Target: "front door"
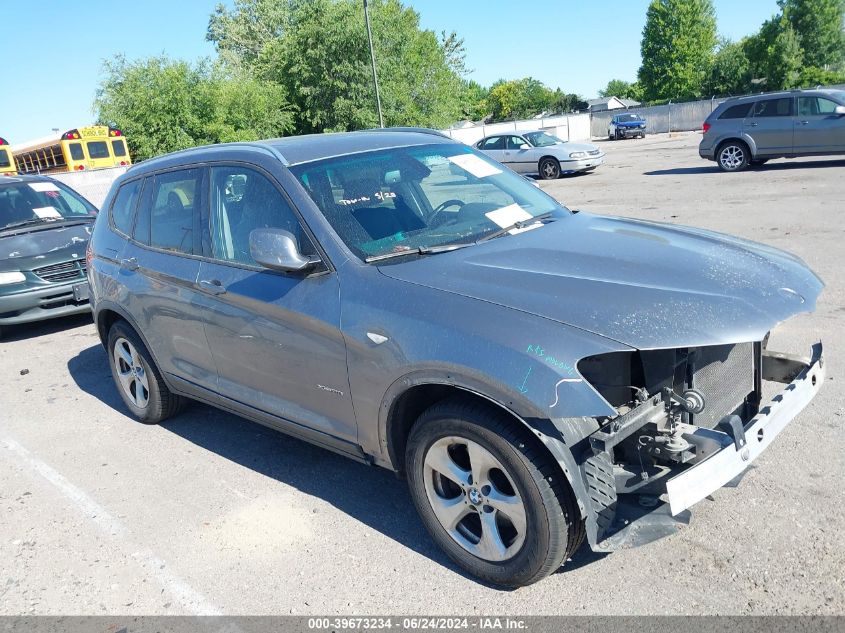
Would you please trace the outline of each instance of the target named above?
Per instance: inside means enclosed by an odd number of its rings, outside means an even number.
[[[836,114],[835,109],[839,104],[827,98],[814,96],[807,96],[798,98],[798,112],[795,118],[794,144],[796,153],[845,153],[845,116]]]
[[[791,154],[793,147],[793,128],[792,117],[794,109],[794,96],[769,99],[765,99],[755,102],[748,117],[744,120],[743,129],[753,139],[757,148],[757,155],[780,155]]]
[[[218,371],[218,392],[225,397],[289,421],[350,442],[357,442],[357,432],[347,373],[345,341],[340,331],[340,304],[338,275],[324,266],[308,275],[276,272],[260,268],[250,256],[249,235],[253,229],[274,227],[288,230],[297,238],[301,253],[315,254],[316,250],[286,198],[270,176],[253,168],[239,165],[210,167],[211,190],[206,259],[200,265],[198,285],[206,294],[203,315],[207,337]]]
[[[511,135],[506,137],[505,146],[505,162],[510,168],[519,173],[536,173],[538,169],[537,160],[534,156],[535,151],[525,139],[519,136]]]

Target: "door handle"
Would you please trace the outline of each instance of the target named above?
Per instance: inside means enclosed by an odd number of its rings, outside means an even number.
[[[800,120],[802,121],[798,121],[803,125],[805,125],[809,124],[809,121],[807,120]]]
[[[226,289],[219,280],[215,279],[210,280],[201,280],[199,283],[200,288],[204,291],[210,294],[215,295],[219,295],[225,293]]]
[[[120,267],[125,270],[134,271],[138,270],[139,266],[136,258],[132,257],[127,259],[120,259]]]
[[[750,125],[748,126],[753,127],[757,127],[759,124],[757,122],[753,122],[748,124]]]

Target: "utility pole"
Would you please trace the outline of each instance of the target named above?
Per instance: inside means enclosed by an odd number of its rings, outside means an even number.
[[[377,76],[375,55],[374,52],[367,0],[363,0],[364,11],[368,37],[371,60],[372,69],[375,92],[379,122],[379,127],[384,128],[384,124],[381,105]]]

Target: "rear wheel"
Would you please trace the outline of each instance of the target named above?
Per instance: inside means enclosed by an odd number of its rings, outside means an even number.
[[[750,154],[747,146],[742,141],[728,141],[721,145],[717,153],[717,159],[720,169],[727,172],[734,172],[743,170],[747,168],[749,164]]]
[[[125,321],[117,321],[112,326],[109,332],[107,348],[113,379],[124,402],[134,417],[143,423],[156,424],[174,415],[182,408],[184,400],[170,391],[165,384],[149,352],[135,331]]]
[[[538,171],[541,178],[546,180],[557,179],[560,175],[561,171],[559,162],[555,159],[550,157],[546,157],[541,159],[538,165]]]
[[[481,579],[503,586],[525,586],[552,574],[583,541],[583,526],[559,467],[546,452],[518,429],[510,419],[494,410],[458,400],[451,400],[436,405],[424,413],[413,427],[406,450],[406,467],[412,498],[425,526],[437,544],[462,568]]]

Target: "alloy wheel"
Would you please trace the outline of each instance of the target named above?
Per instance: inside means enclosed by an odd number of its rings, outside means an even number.
[[[451,435],[435,441],[427,450],[424,460],[424,484],[429,503],[440,524],[453,540],[464,549],[482,560],[496,562],[508,560],[517,554],[525,541],[526,527],[526,512],[524,504],[512,478],[498,459],[488,450],[474,441]]]
[[[115,341],[113,352],[113,361],[116,369],[119,382],[125,393],[128,397],[138,408],[143,409],[148,406],[150,394],[149,385],[146,370],[136,349],[132,343],[125,338],[121,337]]]
[[[745,153],[743,148],[737,145],[728,145],[721,150],[720,157],[720,162],[724,169],[731,171],[739,169],[744,164],[745,158]]]

